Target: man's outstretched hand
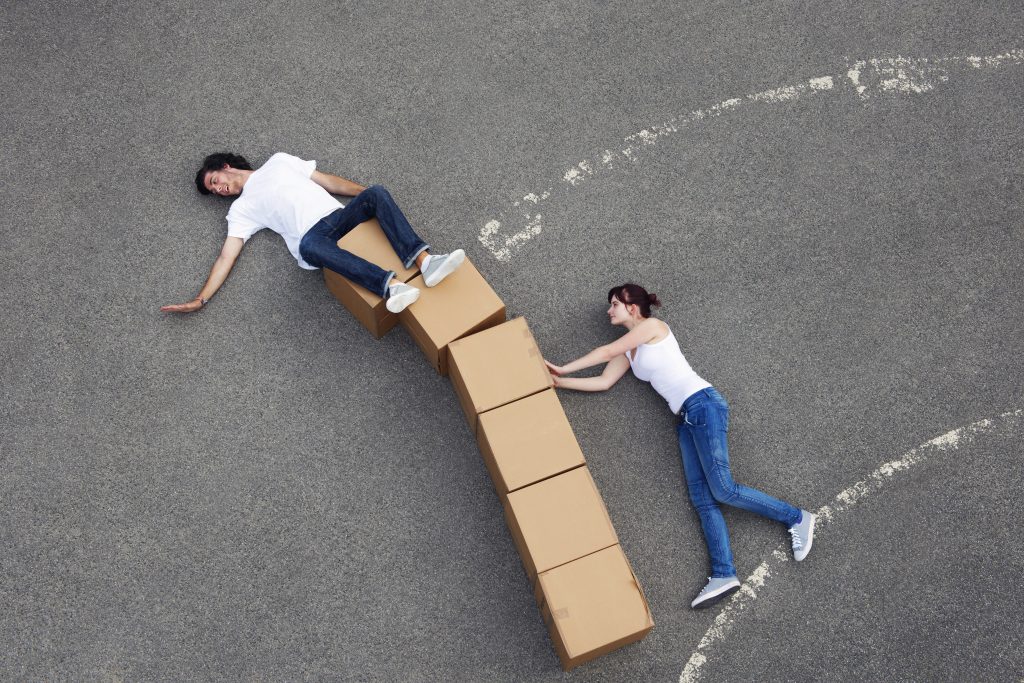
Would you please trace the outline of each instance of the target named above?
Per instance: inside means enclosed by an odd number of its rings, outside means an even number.
[[[215,261],[208,279],[199,291],[200,295],[188,303],[163,306],[159,309],[163,312],[176,313],[191,313],[203,308],[216,293],[228,276],[244,245],[244,241],[238,237],[227,237],[219,255]]]
[[[160,308],[161,312],[182,313],[190,313],[201,309],[204,305],[202,301],[198,298],[184,304],[166,305]]]

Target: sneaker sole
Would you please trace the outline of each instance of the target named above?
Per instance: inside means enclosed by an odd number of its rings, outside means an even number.
[[[465,261],[465,252],[461,249],[457,249],[449,254],[443,265],[431,274],[431,279],[429,280],[424,275],[424,282],[427,287],[432,287],[437,285],[446,277],[459,267]]]
[[[806,549],[802,551],[802,554],[798,556],[794,552],[794,559],[798,562],[803,561],[809,553],[813,544],[814,530],[816,523],[816,515],[811,514],[811,523],[808,535],[808,539]]]
[[[704,609],[710,607],[736,592],[740,589],[741,585],[738,582],[737,584],[729,586],[716,593],[711,595],[700,602],[695,604],[691,603],[691,609]]]
[[[420,292],[418,289],[412,289],[409,291],[389,297],[386,301],[386,309],[392,313],[399,313],[413,303],[419,298]]]

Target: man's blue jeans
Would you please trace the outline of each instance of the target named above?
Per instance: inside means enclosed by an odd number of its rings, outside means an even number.
[[[691,500],[699,515],[710,556],[713,577],[730,577],[736,575],[725,520],[717,503],[723,503],[756,513],[790,527],[801,520],[801,511],[789,504],[733,481],[729,468],[727,444],[728,418],[728,406],[724,398],[713,388],[706,388],[688,397],[682,406],[680,422],[677,428],[684,470]]]
[[[408,221],[387,190],[383,186],[376,185],[368,188],[355,197],[344,207],[333,212],[319,221],[303,236],[299,246],[300,255],[310,265],[331,270],[385,298],[390,280],[395,275],[394,271],[386,271],[374,264],[337,246],[337,241],[358,225],[372,218],[376,217],[395,252],[407,268],[413,265],[417,256],[429,247],[413,230]]]

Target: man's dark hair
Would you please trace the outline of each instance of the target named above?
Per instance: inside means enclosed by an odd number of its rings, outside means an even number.
[[[228,152],[222,152],[208,155],[204,160],[202,166],[196,174],[195,181],[198,191],[202,194],[206,195],[211,193],[205,185],[205,177],[208,172],[222,169],[225,164],[229,165],[232,168],[240,170],[253,170],[248,161],[243,156]]]

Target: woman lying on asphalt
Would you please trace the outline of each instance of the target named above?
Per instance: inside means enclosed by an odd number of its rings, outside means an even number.
[[[725,522],[718,503],[728,504],[785,524],[789,529],[795,560],[802,561],[811,549],[815,520],[813,514],[733,481],[729,467],[727,447],[728,408],[726,401],[711,385],[694,372],[682,353],[676,338],[666,323],[651,316],[651,306],[661,306],[657,297],[636,284],[625,284],[610,289],[608,314],[611,324],[626,328],[627,332],[615,342],[595,349],[581,358],[561,366],[546,362],[557,387],[582,391],[601,391],[610,389],[631,367],[636,378],[649,382],[668,403],[673,413],[680,416],[677,428],[683,467],[691,499],[699,515],[711,560],[712,576],[690,605],[694,608],[708,607],[739,589]],[[565,377],[569,374],[606,362],[601,376],[582,378]]]

